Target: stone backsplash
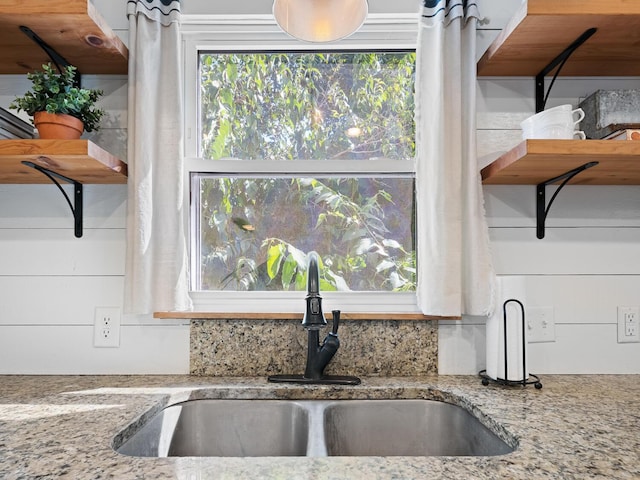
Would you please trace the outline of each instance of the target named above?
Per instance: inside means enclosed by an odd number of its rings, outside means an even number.
[[[231,318],[224,320],[192,320],[190,328],[190,371],[191,375],[232,376],[265,376],[275,374],[303,374],[305,369],[307,345],[307,334],[300,324],[300,320],[260,320]],[[340,348],[326,370],[326,374],[368,376],[415,376],[437,374],[438,366],[438,336],[437,321],[393,320],[342,320],[340,326],[339,336],[341,343]],[[321,340],[330,330],[330,325],[321,332]]]

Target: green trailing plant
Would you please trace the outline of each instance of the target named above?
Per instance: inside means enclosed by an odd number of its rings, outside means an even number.
[[[99,131],[99,123],[104,114],[104,110],[96,107],[95,103],[103,94],[103,90],[97,90],[80,88],[74,85],[74,80],[77,68],[71,65],[63,68],[61,72],[56,71],[51,64],[43,64],[42,71],[36,71],[27,74],[27,78],[32,82],[32,89],[22,96],[17,98],[10,104],[10,108],[25,112],[31,116],[38,112],[47,112],[51,114],[66,114],[77,118],[83,122],[85,132]]]

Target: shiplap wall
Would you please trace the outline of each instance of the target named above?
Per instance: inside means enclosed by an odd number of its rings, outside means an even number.
[[[158,321],[149,317],[123,316],[120,349],[93,348],[93,319],[95,306],[122,306],[126,186],[85,186],[85,231],[83,239],[74,238],[71,215],[64,200],[54,185],[0,185],[0,373],[188,373],[189,326],[184,322]],[[556,201],[548,221],[547,237],[541,241],[535,238],[534,186],[485,186],[486,206],[497,273],[521,278],[526,285],[527,307],[554,307],[557,342],[530,345],[530,367],[534,373],[640,373],[640,344],[616,344],[616,305],[640,305],[640,187],[567,187]],[[486,164],[519,141],[519,121],[533,113],[533,79],[489,78],[478,81],[478,146],[481,163]],[[466,318],[458,322],[441,322],[439,330],[439,369],[442,374],[475,373],[484,367],[485,351],[484,319]],[[126,160],[127,85],[126,76],[84,76],[84,85],[104,89],[107,94],[102,103],[110,115],[103,130],[89,138]],[[599,88],[640,88],[639,79],[561,79],[554,89],[550,105],[572,103]],[[479,49],[485,49],[519,4],[517,0],[486,0],[478,2],[487,19],[479,33]],[[127,41],[126,0],[93,0],[120,38]],[[0,76],[0,106],[4,106],[30,86],[23,76]],[[230,13],[269,13],[266,0],[214,3]],[[202,1],[185,2],[184,13],[197,13]],[[393,4],[407,12],[413,0],[404,0]],[[372,1],[372,11],[384,3]]]

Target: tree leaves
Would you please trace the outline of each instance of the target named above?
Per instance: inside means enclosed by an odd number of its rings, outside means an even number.
[[[246,159],[307,159],[387,157],[405,159],[414,156],[413,92],[415,52],[393,53],[347,53],[343,52],[317,53],[293,53],[207,53],[201,55],[202,149],[206,156],[214,159],[229,156]],[[233,135],[222,135],[217,131],[223,127],[222,118],[231,122]],[[347,136],[345,132],[356,125],[362,133],[356,138]]]
[[[274,279],[279,270],[283,255],[285,250],[283,244],[277,243],[272,245],[268,248],[267,255],[267,272],[270,279]]]
[[[202,55],[200,65],[202,150],[209,159],[236,157],[246,161],[307,159],[318,162],[318,171],[323,171],[322,161],[330,159],[354,160],[378,157],[405,159],[414,157],[413,92],[415,53],[357,52],[291,53],[207,53]],[[249,290],[305,290],[306,251],[317,250],[321,258],[321,288],[339,290],[409,290],[415,286],[415,256],[413,244],[413,180],[409,178],[369,178],[345,175],[333,178],[329,173],[321,177],[208,177],[201,182],[200,245],[203,283],[219,288],[220,271],[229,271],[240,257],[253,259],[257,265]],[[256,230],[249,232],[232,219],[242,218]],[[350,136],[345,132],[356,126],[358,134]]]

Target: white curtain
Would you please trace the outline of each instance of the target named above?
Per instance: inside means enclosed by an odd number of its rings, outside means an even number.
[[[128,0],[129,31],[128,160],[129,166],[127,228],[127,246],[125,280],[125,311],[129,313],[147,314],[155,311],[188,310],[191,306],[188,290],[188,262],[185,226],[183,183],[183,119],[182,88],[180,74],[180,43],[179,36],[180,4],[179,0]]]
[[[417,57],[416,104],[416,170],[418,250],[418,304],[425,315],[457,316],[462,314],[487,316],[493,310],[495,279],[490,256],[488,230],[485,217],[481,183],[476,155],[476,63],[475,56],[476,24],[480,14],[474,0],[423,0]]]

